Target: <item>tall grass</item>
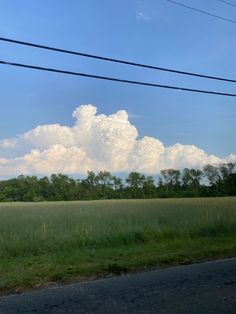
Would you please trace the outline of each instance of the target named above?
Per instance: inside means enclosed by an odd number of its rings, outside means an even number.
[[[236,233],[236,198],[208,199],[190,199],[150,200],[138,200],[71,202],[35,203],[0,203],[0,257],[38,255],[60,250],[70,250],[77,247],[113,247],[135,243],[158,241],[165,239],[177,237],[214,236]]]
[[[192,240],[197,250],[203,250],[202,244],[206,245],[210,240],[212,249],[219,239],[226,241],[219,244],[217,250],[227,244],[232,252],[228,249],[227,254],[233,254],[236,249],[236,197],[228,198],[213,198],[134,200],[82,201],[74,202],[17,203],[0,203],[0,287],[8,287],[43,280],[56,279],[65,277],[71,272],[70,267],[75,267],[73,275],[79,274],[82,268],[79,268],[80,259],[85,257],[83,269],[96,263],[96,271],[101,271],[102,267],[114,257],[116,261],[122,260],[122,265],[128,265],[133,257],[133,265],[152,264],[158,263],[158,258],[163,255],[162,261],[168,260],[167,252],[173,261],[177,260],[174,254],[175,249],[180,256],[188,256]],[[40,267],[47,267],[43,274],[36,265],[34,270],[32,264],[40,260]],[[53,267],[59,267],[56,277],[50,276],[49,272],[54,272]],[[53,261],[49,261],[51,256],[55,257]],[[22,267],[18,264],[22,262]],[[22,274],[18,274],[19,270]]]

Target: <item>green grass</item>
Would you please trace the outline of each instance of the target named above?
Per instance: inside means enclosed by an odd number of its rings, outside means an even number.
[[[111,273],[118,274],[139,269],[155,268],[164,265],[183,264],[210,259],[232,256],[236,256],[236,197],[229,198],[212,198],[137,200],[123,200],[29,203],[0,203],[0,291],[5,292],[27,288],[53,281],[62,281],[78,280],[83,278],[103,276]]]

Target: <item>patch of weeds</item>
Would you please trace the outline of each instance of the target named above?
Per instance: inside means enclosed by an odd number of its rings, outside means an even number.
[[[223,230],[222,226],[215,224],[216,225],[211,224],[213,225],[200,226],[199,229],[194,232],[194,236],[195,235],[206,237],[215,237],[219,236],[222,232]]]
[[[193,259],[190,257],[186,257],[188,256],[184,257],[183,259],[178,262],[178,264],[183,265],[188,265],[192,263],[193,263]]]
[[[71,265],[67,267],[66,271],[68,275],[72,275],[78,272],[78,270],[76,266]]]
[[[164,229],[160,232],[159,237],[162,239],[174,239],[178,236],[177,232],[171,229],[167,228]]]
[[[128,270],[126,266],[122,266],[117,264],[118,263],[108,263],[108,264],[103,266],[102,269],[104,272],[119,275],[126,273],[127,273]]]
[[[146,240],[144,232],[140,231],[136,231],[135,233],[134,231],[134,237],[135,243],[142,244],[146,242]]]
[[[58,281],[62,279],[64,276],[65,278],[65,274],[59,273],[55,273],[51,275],[50,278],[52,281]]]

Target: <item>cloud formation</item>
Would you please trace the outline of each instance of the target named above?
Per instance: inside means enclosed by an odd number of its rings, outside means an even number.
[[[137,12],[136,13],[136,18],[138,22],[145,21],[150,21],[151,19],[151,17],[144,13],[145,12],[139,11]]]
[[[129,121],[127,111],[121,110],[111,115],[97,114],[97,108],[92,105],[83,105],[75,109],[72,115],[76,120],[73,127],[65,126],[58,124],[40,125],[29,131],[14,138],[0,140],[0,176],[10,176],[22,174],[49,174],[54,173],[83,174],[90,170],[94,171],[107,170],[113,172],[124,172],[137,171],[152,174],[158,173],[161,169],[170,168],[180,169],[186,167],[195,167],[200,168],[206,164],[216,164],[221,162],[236,161],[236,155],[231,154],[223,160],[213,155],[208,155],[201,149],[193,145],[183,145],[179,143],[169,147],[165,147],[163,143],[157,139],[145,136],[141,139],[138,139],[138,131]],[[9,153],[13,156],[9,159]]]

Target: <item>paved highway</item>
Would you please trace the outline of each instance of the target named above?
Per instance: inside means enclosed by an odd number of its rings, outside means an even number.
[[[182,314],[209,313],[216,314],[220,313],[231,314],[236,314],[236,258],[226,260],[183,266],[174,267],[156,271],[134,274],[126,276],[105,279],[52,288],[29,292],[17,295],[4,296],[0,298],[0,314],[29,313],[106,313],[174,313]]]

